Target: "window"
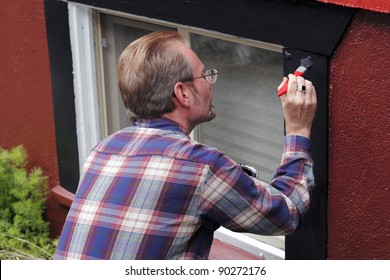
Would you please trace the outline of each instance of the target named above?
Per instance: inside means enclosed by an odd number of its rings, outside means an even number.
[[[47,1],[45,3],[46,26],[49,50],[56,129],[56,136],[60,182],[62,187],[74,193],[77,187],[79,165],[83,163],[90,150],[107,131],[100,130],[108,125],[101,125],[99,116],[106,115],[104,103],[97,98],[96,92],[102,92],[105,86],[100,74],[103,64],[102,53],[94,53],[102,48],[95,48],[94,39],[101,37],[99,30],[92,27],[100,25],[100,20],[93,21],[94,10],[136,20],[176,29],[186,36],[189,44],[191,33],[256,47],[269,49],[280,52],[283,47],[284,65],[284,75],[291,73],[296,69],[300,59],[310,55],[316,65],[305,76],[316,85],[318,104],[317,111],[312,130],[312,154],[315,164],[316,187],[309,212],[305,216],[305,222],[301,230],[295,234],[286,237],[286,259],[327,259],[327,206],[328,184],[328,105],[329,88],[328,79],[330,59],[355,13],[355,10],[342,7],[334,7],[324,4],[290,3],[286,1],[231,1],[228,6],[223,0],[209,1],[180,1],[166,0],[163,5],[150,5],[149,1],[123,1],[119,0],[103,1],[82,0],[74,1]],[[301,30],[310,40],[303,40],[295,30]],[[204,30],[212,30],[237,36],[226,36],[215,32],[211,33]],[[294,30],[287,28],[292,22],[295,26]],[[234,15],[235,20],[231,21],[227,15]],[[269,43],[263,45],[257,41]],[[237,37],[256,40],[241,39]],[[102,44],[98,39],[97,44]]]
[[[128,44],[143,35],[152,31],[165,29],[176,30],[181,33],[189,45],[198,55],[207,68],[217,68],[220,74],[218,83],[213,86],[214,104],[217,109],[217,118],[196,128],[192,135],[197,141],[219,148],[238,162],[251,165],[259,171],[260,179],[269,181],[280,160],[283,142],[283,116],[280,102],[275,93],[283,73],[281,48],[242,39],[234,38],[220,34],[180,27],[164,26],[119,17],[102,13],[96,13],[95,28],[99,91],[99,113],[100,137],[103,138],[125,127],[129,124],[117,84],[117,62],[121,53]],[[248,250],[256,254],[265,251],[258,249],[258,245],[266,243],[276,248],[274,253],[268,255],[267,258],[284,258],[284,237],[269,237],[252,234],[243,235],[222,229],[217,232],[216,237],[234,244],[240,248],[245,243]]]

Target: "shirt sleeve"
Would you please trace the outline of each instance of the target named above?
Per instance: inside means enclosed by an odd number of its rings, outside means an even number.
[[[234,231],[255,233],[265,235],[277,235],[288,234],[296,230],[301,222],[301,216],[308,210],[310,202],[310,193],[314,187],[313,162],[310,154],[311,140],[300,136],[285,136],[284,141],[284,146],[281,164],[277,169],[273,177],[269,183],[248,176],[237,163],[222,153],[217,152],[212,159],[206,180],[202,190],[200,206],[201,215],[206,219]]]

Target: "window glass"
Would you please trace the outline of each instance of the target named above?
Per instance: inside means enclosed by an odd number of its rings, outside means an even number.
[[[282,62],[282,55],[276,52],[194,34],[191,37],[191,45],[204,64],[206,69],[215,67],[219,73],[217,83],[212,87],[213,97],[213,103],[217,111],[217,116],[213,121],[200,125],[199,132],[199,141],[218,148],[239,163],[249,164],[258,170],[260,179],[269,181],[274,171],[280,165],[284,131],[284,120],[280,101],[276,93],[276,88],[279,84],[283,75]]]

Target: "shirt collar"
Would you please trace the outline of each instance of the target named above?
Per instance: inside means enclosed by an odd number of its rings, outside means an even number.
[[[190,135],[189,134],[181,125],[174,121],[167,118],[161,117],[156,117],[158,118],[146,119],[138,120],[133,122],[133,125],[140,127],[150,128],[159,129],[170,131],[180,132],[188,137]]]

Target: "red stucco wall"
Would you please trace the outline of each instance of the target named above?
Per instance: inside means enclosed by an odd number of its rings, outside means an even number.
[[[360,8],[366,10],[376,11],[381,12],[385,12],[389,13],[390,11],[390,1],[386,0],[318,0],[316,1],[327,3],[331,3],[349,7],[358,8]]]
[[[54,122],[48,52],[46,37],[46,30],[43,0],[31,0],[29,1],[1,1],[0,16],[0,59],[1,63],[0,70],[0,146],[7,149],[20,144],[25,146],[29,155],[29,167],[40,166],[50,179],[50,187],[54,187],[58,182],[58,178]],[[48,213],[53,213],[53,207],[59,207],[51,198],[48,204]]]
[[[330,81],[330,118],[329,175],[328,258],[333,259],[390,259],[390,212],[389,207],[390,195],[389,190],[390,168],[390,15],[362,11],[358,12],[331,60]]]

